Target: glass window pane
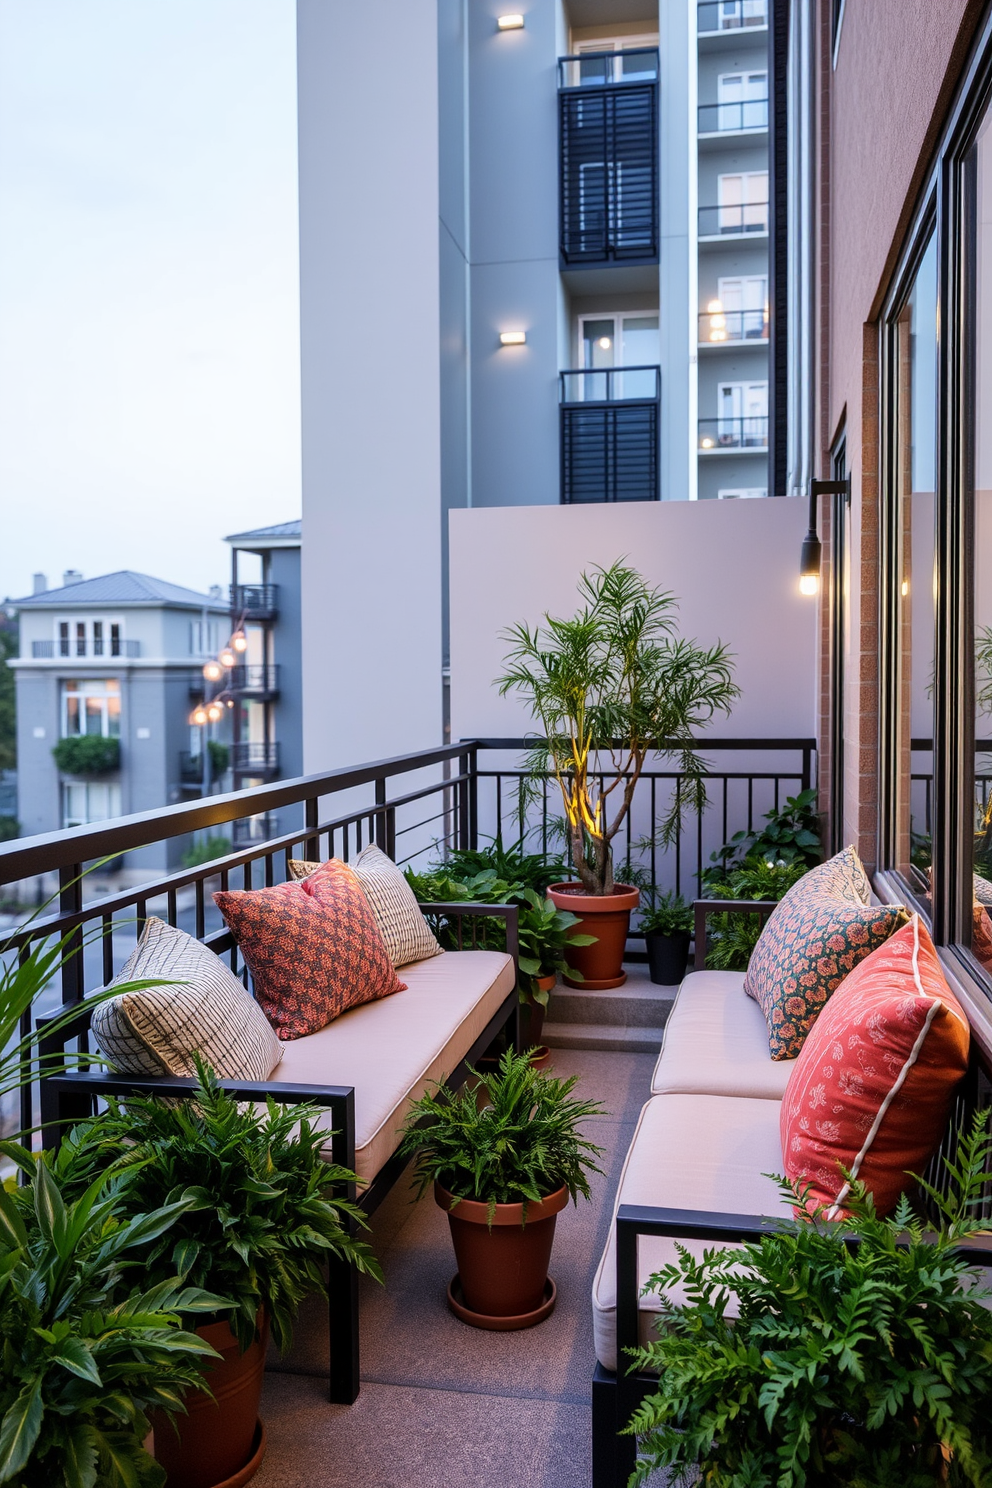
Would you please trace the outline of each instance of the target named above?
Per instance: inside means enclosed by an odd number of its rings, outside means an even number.
[[[992,431],[986,426],[992,413],[992,126],[987,120],[977,142],[977,257],[975,377],[976,406],[974,424],[976,430],[974,515],[975,713],[975,872],[983,878],[992,880]]]

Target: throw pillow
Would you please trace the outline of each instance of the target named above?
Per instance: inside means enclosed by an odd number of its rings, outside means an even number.
[[[352,866],[366,896],[394,967],[399,967],[442,954],[442,949],[421,912],[414,893],[402,872],[389,857],[374,844],[370,844],[359,855]],[[289,867],[294,880],[304,880],[322,865],[304,860],[290,860]]]
[[[869,881],[853,847],[849,847],[827,862],[812,869],[787,892],[765,924],[749,963],[743,989],[760,1004],[768,1026],[771,1057],[776,1060],[796,1057],[818,1014],[842,980],[906,920],[905,909],[895,905],[871,905]]]
[[[975,900],[984,906],[992,908],[992,881],[975,872],[973,876],[973,888]]]
[[[220,1078],[265,1080],[282,1059],[282,1048],[263,1012],[241,982],[213,951],[181,930],[153,917],[147,920],[135,950],[110,985],[159,977],[178,984],[127,992],[99,1005],[93,1012],[91,1026],[97,1045],[119,1072],[133,1074],[195,1076],[194,1054],[199,1053]]]
[[[352,869],[335,859],[323,864],[305,882],[290,882],[253,891],[221,891],[213,896],[251,971],[256,996],[281,1040],[292,1040],[317,1031],[346,1010],[406,989],[396,976],[364,893]]]
[[[781,1137],[786,1176],[810,1184],[809,1208],[825,1207],[828,1219],[840,1217],[850,1184],[843,1170],[866,1185],[880,1213],[889,1213],[910,1182],[907,1173],[921,1173],[940,1142],[949,1119],[954,1091],[967,1069],[970,1035],[968,1020],[946,982],[930,936],[916,915],[853,970],[816,1021],[792,1072],[781,1107]]]
[[[986,970],[992,970],[992,921],[987,910],[979,901],[973,905],[973,926],[971,948],[973,954]]]

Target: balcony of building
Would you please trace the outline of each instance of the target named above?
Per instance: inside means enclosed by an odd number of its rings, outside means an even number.
[[[757,40],[768,33],[768,0],[699,0],[697,8],[697,41],[701,52],[721,49],[730,44],[739,44],[744,37],[754,36]]]
[[[697,139],[700,152],[704,153],[740,143],[760,143],[767,140],[769,100],[765,97],[729,102],[705,103],[697,107]]]
[[[769,309],[725,309],[717,307],[698,314],[698,350],[703,351],[759,346],[769,343]]]
[[[708,204],[698,208],[698,241],[702,244],[715,244],[767,239],[769,224],[769,204],[767,200],[742,203],[730,203]]]
[[[98,661],[116,658],[133,659],[141,656],[141,645],[140,641],[111,637],[102,638],[89,636],[83,637],[63,637],[57,640],[34,640],[31,644],[31,659],[52,659],[71,658]]]
[[[571,370],[559,373],[561,486],[560,497],[562,504],[658,500],[659,493],[659,455],[660,368],[653,366]]]
[[[279,665],[275,663],[263,664],[236,664],[230,671],[229,691],[234,695],[264,701],[275,699],[279,693]]]
[[[562,268],[590,265],[651,263],[657,261],[659,221],[658,52],[656,48],[633,48],[620,52],[587,53],[558,59],[559,131],[559,248]]]
[[[248,621],[270,621],[276,619],[278,612],[278,584],[235,584],[230,587],[230,598],[232,621],[236,626]]]
[[[739,417],[730,416],[698,419],[697,447],[700,455],[711,457],[726,454],[756,453],[767,453],[769,436],[769,420],[767,416],[752,415]]]
[[[270,778],[278,774],[279,766],[279,742],[252,741],[240,740],[231,745],[231,764],[236,776],[249,776],[263,779]]]

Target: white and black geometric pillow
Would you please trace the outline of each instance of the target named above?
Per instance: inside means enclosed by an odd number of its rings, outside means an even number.
[[[124,993],[100,1005],[93,1013],[91,1027],[98,1046],[119,1072],[133,1074],[195,1076],[194,1054],[200,1054],[220,1078],[265,1080],[282,1059],[283,1047],[257,1002],[215,953],[183,931],[153,917],[148,919],[134,952],[109,987],[128,981],[161,977],[175,984]]]
[[[394,968],[439,955],[443,949],[434,936],[420,909],[414,893],[402,872],[391,859],[374,844],[369,844],[351,865],[366,896]],[[319,867],[319,863],[306,860],[290,860],[289,867],[293,879],[302,880]]]

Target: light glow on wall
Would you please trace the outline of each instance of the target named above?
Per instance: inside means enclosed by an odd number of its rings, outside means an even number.
[[[506,331],[501,333],[499,338],[501,346],[517,346],[526,344],[526,333],[523,331]]]
[[[516,29],[523,29],[525,24],[524,15],[517,13],[500,15],[497,20],[497,26],[500,31],[504,31]]]

